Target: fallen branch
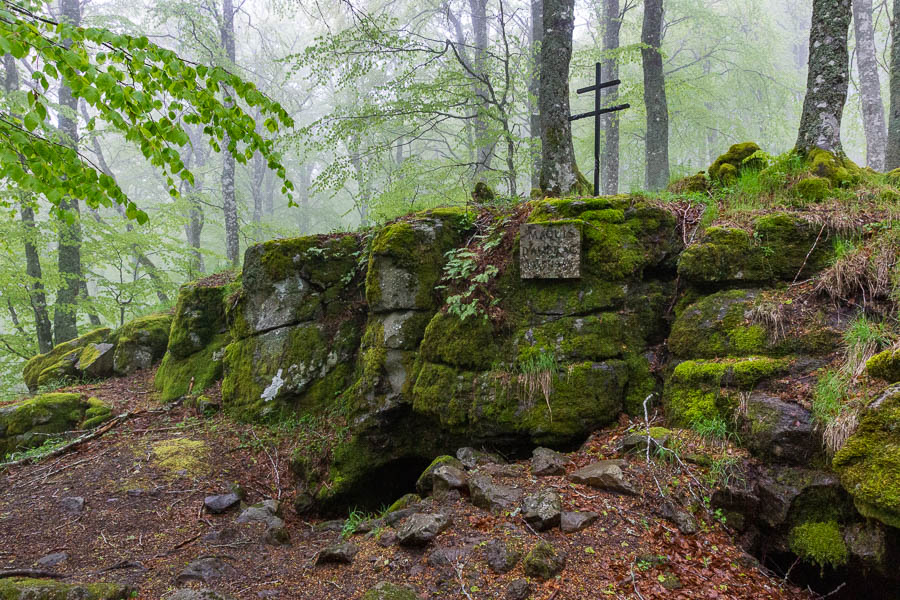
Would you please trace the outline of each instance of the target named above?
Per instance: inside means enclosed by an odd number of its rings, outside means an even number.
[[[645,600],[639,591],[637,586],[636,581],[634,574],[634,559],[631,564],[630,572],[630,576],[634,591],[640,600]]]
[[[805,267],[809,258],[815,249],[819,241],[824,230],[826,225],[823,224],[817,237],[813,245],[807,254],[800,268],[792,281],[792,285],[794,285]]]
[[[106,433],[119,424],[129,419],[141,415],[147,411],[141,411],[136,413],[127,412],[120,415],[105,425],[81,436],[69,443],[56,449],[45,455],[38,457],[26,457],[18,460],[2,463],[0,463],[0,469],[5,469],[10,467],[17,466],[61,455],[85,442],[98,438]]]
[[[66,578],[66,575],[54,572],[48,571],[29,569],[11,569],[9,570],[0,570],[0,579],[4,578],[19,577],[43,578],[58,579]]]

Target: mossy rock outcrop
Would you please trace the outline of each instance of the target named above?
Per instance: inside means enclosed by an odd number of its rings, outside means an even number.
[[[668,341],[669,348],[677,358],[715,358],[761,356],[781,357],[791,354],[820,355],[832,353],[840,343],[840,332],[830,325],[826,315],[818,314],[809,317],[802,323],[797,323],[798,329],[777,338],[769,334],[765,326],[754,321],[753,312],[760,291],[738,289],[721,291],[701,298],[682,310],[673,324]]]
[[[0,599],[5,600],[126,600],[132,597],[132,589],[124,585],[108,583],[91,583],[87,584],[73,583],[65,583],[43,579],[16,578],[0,579]]]
[[[227,304],[240,289],[238,282],[230,281],[210,286],[202,280],[181,287],[169,336],[167,350],[155,378],[155,385],[160,394],[160,399],[165,402],[175,400],[190,391],[201,392],[223,377],[225,348],[231,341],[231,335],[226,322]]]
[[[81,394],[71,393],[48,393],[0,407],[0,457],[12,452],[40,446],[49,439],[63,433],[75,430],[89,429],[97,426],[112,416],[111,409],[101,401],[95,398],[85,399]]]
[[[132,320],[121,327],[112,336],[115,347],[113,362],[113,368],[116,374],[127,375],[139,370],[147,369],[160,360],[166,352],[173,316],[167,313],[149,315]]]
[[[835,187],[842,187],[859,181],[864,171],[846,156],[840,156],[828,151],[816,148],[810,151],[806,157],[810,172],[814,176],[827,179]]]
[[[714,181],[726,183],[736,178],[743,169],[750,168],[754,168],[758,169],[764,166],[762,162],[750,158],[756,153],[760,151],[760,147],[755,143],[751,142],[746,142],[732,145],[726,153],[718,157],[714,163],[709,167],[708,171],[710,178]]]
[[[784,214],[776,214],[759,218],[754,223],[752,233],[740,229],[720,227],[709,228],[700,242],[688,248],[681,254],[678,267],[679,275],[691,282],[702,285],[743,284],[763,284],[809,276],[824,267],[829,257],[828,244],[818,243],[819,229],[799,218]]]
[[[894,349],[890,349],[877,354],[867,361],[866,366],[867,373],[873,377],[884,380],[890,383],[900,382],[900,350]]]
[[[891,527],[900,528],[900,386],[896,385],[887,389],[868,409],[861,419],[857,430],[833,458],[833,466],[840,475],[842,484],[853,497],[856,507],[863,516],[880,521]]]
[[[23,376],[26,384],[31,391],[36,391],[39,387],[58,383],[62,384],[80,379],[83,373],[79,368],[80,359],[83,351],[87,350],[88,355],[99,354],[96,350],[97,346],[105,343],[110,339],[111,330],[107,328],[99,328],[72,340],[63,343],[56,346],[48,353],[35,356],[27,361],[23,369]],[[108,372],[95,373],[97,377],[108,376],[111,372],[111,364]],[[84,368],[89,368],[95,361],[85,360]],[[103,353],[109,352],[109,348],[105,348]]]

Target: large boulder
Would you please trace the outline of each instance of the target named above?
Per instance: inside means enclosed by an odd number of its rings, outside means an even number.
[[[189,390],[201,392],[223,377],[225,348],[232,340],[225,320],[229,301],[233,301],[240,288],[230,273],[193,282],[181,287],[168,340],[167,351],[156,374],[155,385],[163,402],[172,401],[186,394]]]
[[[116,374],[125,375],[132,373],[138,370],[148,369],[162,358],[165,353],[173,318],[172,314],[165,313],[150,315],[135,319],[125,324],[113,334],[115,349],[113,361],[113,368]]]
[[[0,458],[9,453],[39,446],[49,439],[66,432],[94,427],[111,417],[111,411],[105,404],[95,398],[85,400],[81,394],[73,393],[48,393],[0,407]]]
[[[104,370],[94,364],[102,355],[107,357],[104,362],[109,363],[111,347],[106,345],[110,338],[111,329],[101,327],[72,340],[57,345],[48,353],[34,356],[27,361],[23,369],[23,377],[28,388],[33,392],[42,387],[53,384],[61,385],[81,378],[89,368],[91,377],[103,377],[112,374],[112,364],[104,364]],[[81,364],[81,357],[85,352],[85,360]]]

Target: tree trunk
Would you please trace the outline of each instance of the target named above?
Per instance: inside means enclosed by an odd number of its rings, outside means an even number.
[[[531,162],[531,187],[540,189],[541,141],[541,123],[539,109],[540,81],[541,64],[540,57],[543,34],[543,0],[531,0],[531,19],[530,42],[532,57],[532,70],[529,82],[530,134]]]
[[[488,133],[488,124],[483,113],[488,102],[488,93],[483,82],[475,79],[473,83],[473,90],[478,100],[478,104],[473,122],[476,150],[475,178],[485,171],[489,170],[495,145]],[[487,0],[468,0],[473,31],[474,53],[473,70],[478,77],[483,77],[486,69],[488,38],[488,23],[486,11]]]
[[[892,170],[900,167],[900,19],[895,16],[900,14],[900,0],[893,0],[893,13],[895,17],[892,22],[892,36],[890,78],[890,97],[889,126],[885,170]]]
[[[849,72],[848,36],[851,17],[851,0],[814,0],[809,45],[810,50],[807,86],[796,147],[797,151],[804,155],[816,148],[843,156],[840,134],[843,109],[848,92]]]
[[[357,177],[358,193],[357,208],[360,218],[360,227],[367,227],[369,224],[369,215],[371,200],[371,189],[368,178],[363,167],[358,145],[359,141],[355,136],[350,141],[352,147],[350,157],[351,164],[356,172]]]
[[[574,0],[545,0],[543,16],[543,42],[541,46],[541,65],[539,99],[539,112],[541,116],[541,142],[542,150],[540,188],[550,196],[561,196],[570,194],[574,191],[585,193],[589,186],[578,170],[575,160],[570,121],[569,86],[569,68],[572,52],[572,37],[574,26]]]
[[[251,181],[251,194],[253,201],[253,223],[259,226],[261,222],[264,208],[264,180],[267,169],[266,161],[262,155],[257,152],[254,157],[252,164]]]
[[[605,142],[601,159],[601,171],[602,193],[608,195],[614,195],[618,193],[619,173],[619,144],[620,138],[618,113],[611,113],[603,116],[602,124],[605,135]],[[621,22],[619,0],[603,0],[603,34],[602,49],[606,53],[619,49]],[[619,74],[618,63],[615,57],[607,56],[602,60],[602,73],[605,80],[616,80]],[[615,85],[602,91],[603,106],[613,106],[617,104],[618,98],[618,89]]]
[[[867,144],[866,165],[877,171],[884,171],[887,136],[881,87],[879,76],[874,33],[872,0],[852,0],[853,18],[855,28],[857,63],[860,79],[860,88],[862,111]]]
[[[26,274],[28,278],[28,295],[34,316],[38,351],[42,354],[50,351],[53,347],[52,330],[52,325],[50,321],[42,277],[42,270],[39,253],[35,242],[38,238],[33,209],[28,198],[23,193],[20,197],[20,213],[24,231],[24,246],[26,265]],[[14,57],[7,53],[4,57],[5,77],[5,88],[7,95],[19,90],[20,84],[18,72]]]
[[[81,287],[82,272],[81,263],[81,229],[79,221],[79,201],[75,198],[64,198],[60,203],[60,208],[68,212],[69,218],[60,220],[58,224],[58,270],[61,280],[54,307],[54,334],[56,345],[74,338],[78,336],[77,322],[77,300]],[[59,91],[59,104],[70,111],[58,113],[58,126],[65,139],[65,143],[76,149],[78,145],[77,100],[66,85],[61,85]],[[81,13],[79,0],[59,0],[60,19],[76,26],[80,25]],[[66,40],[65,45],[71,45],[71,41]]]
[[[226,256],[229,262],[236,268],[240,262],[239,221],[235,192],[235,157],[227,150],[232,141],[226,134],[222,142],[223,154],[223,165],[221,179],[225,233]],[[223,0],[221,31],[221,44],[228,62],[228,69],[235,63],[236,57],[234,34],[234,9],[233,0]],[[226,99],[226,105],[230,105],[232,101],[231,91],[226,85],[225,89]]]
[[[645,179],[647,190],[657,190],[665,188],[669,182],[668,131],[668,110],[665,86],[665,78],[661,53],[663,18],[663,0],[645,0],[642,33],[642,57],[646,114],[645,161]]]
[[[299,203],[297,216],[299,233],[301,235],[307,235],[311,233],[309,209],[310,210],[309,202],[310,198],[309,191],[311,184],[312,167],[307,163],[302,163],[299,169],[299,184],[298,189]]]

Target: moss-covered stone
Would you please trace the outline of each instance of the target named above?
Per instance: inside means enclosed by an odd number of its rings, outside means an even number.
[[[456,316],[448,313],[437,313],[427,325],[420,349],[424,360],[469,370],[486,370],[490,368],[499,355],[499,348],[492,324],[486,319],[478,318],[460,319]]]
[[[170,402],[184,396],[190,389],[194,392],[202,392],[221,379],[224,371],[224,361],[225,349],[232,340],[227,332],[216,336],[210,340],[204,348],[183,358],[179,358],[171,351],[166,353],[155,375],[154,384],[159,393],[160,400],[164,402]]]
[[[447,455],[441,455],[434,459],[430,465],[422,472],[416,483],[416,490],[421,494],[426,495],[432,491],[434,480],[434,471],[438,468],[444,465],[448,465],[461,470],[464,468],[463,464],[455,457]]]
[[[180,287],[177,303],[168,341],[167,351],[177,359],[182,359],[202,350],[217,336],[225,331],[225,297],[227,286],[209,286],[190,283]]]
[[[23,378],[30,391],[35,391],[40,387],[50,383],[72,381],[78,377],[78,372],[75,366],[78,361],[82,350],[91,344],[106,342],[112,331],[106,327],[94,330],[79,337],[56,346],[48,353],[35,356],[27,361],[23,369]]]
[[[650,368],[650,363],[647,357],[631,353],[624,357],[628,370],[628,379],[624,404],[624,411],[631,416],[643,416],[644,401],[651,395],[655,396],[658,389],[658,383]]]
[[[525,574],[531,577],[545,580],[553,578],[563,570],[566,562],[566,557],[564,552],[559,551],[548,542],[542,540],[535,545],[523,560],[523,566]]]
[[[408,493],[398,499],[389,506],[385,512],[386,515],[406,508],[421,501],[422,499],[418,494]]]
[[[361,333],[359,323],[348,319],[332,329],[318,324],[306,324],[278,329],[231,343],[226,347],[224,359],[224,376],[222,388],[223,407],[227,413],[241,420],[253,420],[275,418],[280,415],[320,409],[334,404],[336,393],[347,387],[353,370],[352,361],[360,344]]]
[[[81,425],[81,429],[92,429],[107,421],[113,416],[111,407],[96,397],[90,397],[87,401],[87,407],[84,413],[84,420]]]
[[[794,185],[792,192],[801,199],[811,202],[817,202],[826,199],[829,195],[831,191],[831,184],[830,180],[824,177],[812,176],[801,180]]]
[[[104,583],[66,583],[44,579],[14,578],[0,579],[0,600],[126,600],[132,597],[132,588],[118,584]]]
[[[840,528],[835,521],[829,522],[814,522],[804,523],[793,528],[790,533],[789,540],[791,550],[804,561],[819,566],[822,570],[826,567],[836,568],[845,565],[848,560],[849,554]]]
[[[826,150],[815,148],[808,153],[806,158],[811,174],[815,176],[828,179],[834,187],[842,187],[859,181],[863,171],[855,163],[845,156],[839,156]]]
[[[53,435],[80,429],[89,405],[83,401],[81,394],[71,393],[48,393],[0,407],[0,457],[14,451],[40,446]],[[98,413],[92,413],[92,417]]]
[[[740,229],[717,227],[708,228],[701,242],[690,247],[679,258],[678,269],[679,275],[692,282],[702,284],[764,283],[779,280],[792,280],[799,276],[810,276],[825,266],[829,256],[828,244],[820,243],[819,237],[820,229],[797,217],[781,213],[765,216],[755,220],[752,234]]]
[[[757,292],[744,290],[728,290],[704,297],[683,311],[674,322],[668,342],[670,350],[678,357],[709,358],[767,354],[767,335],[763,326],[750,323],[749,312],[756,297]]]
[[[274,240],[249,247],[245,255],[241,294],[237,301],[232,328],[233,338],[238,340],[248,336],[299,323],[340,314],[346,310],[345,302],[359,294],[359,275],[363,261],[362,243],[353,233],[337,236],[313,236]]]
[[[123,375],[139,370],[148,368],[161,359],[165,353],[173,318],[172,314],[164,313],[150,315],[133,320],[125,324],[112,335],[116,346],[113,363],[113,367],[116,373]]]
[[[706,176],[705,172],[701,171],[695,175],[685,177],[669,184],[667,190],[671,193],[679,194],[700,193],[704,193],[708,192],[710,188],[709,181]]]
[[[892,349],[877,354],[867,361],[866,366],[867,373],[873,377],[884,380],[890,383],[900,382],[900,350]]]
[[[754,154],[760,151],[760,147],[756,143],[750,142],[746,142],[732,145],[726,153],[718,157],[714,163],[709,167],[708,171],[710,178],[714,181],[726,182],[731,179],[737,176],[742,169],[749,168],[761,168],[763,165],[761,161],[748,160]]]
[[[418,597],[414,591],[406,587],[400,586],[387,582],[380,582],[363,595],[362,600],[417,600]]]
[[[461,230],[444,220],[425,218],[411,221],[400,221],[387,225],[378,232],[373,240],[366,279],[366,299],[375,313],[402,310],[419,310],[432,311],[438,307],[438,298],[434,290],[442,275],[443,266],[446,260],[445,252],[457,246],[461,240]]]
[[[872,405],[860,420],[859,427],[833,459],[833,466],[840,475],[842,484],[851,495],[859,512],[869,518],[878,520],[889,526],[900,528],[900,439],[900,386],[892,386]]]
[[[519,364],[525,362],[536,353],[550,352],[558,362],[600,361],[621,356],[630,351],[634,352],[642,347],[643,341],[640,337],[640,327],[636,321],[618,313],[611,312],[581,317],[566,317],[550,320],[545,323],[520,330],[515,337],[514,347],[517,353],[516,359]]]

